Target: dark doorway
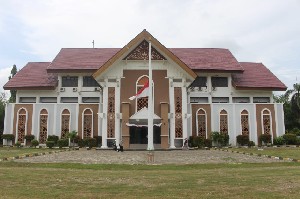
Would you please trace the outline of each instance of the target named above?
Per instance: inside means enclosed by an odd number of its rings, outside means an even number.
[[[130,126],[130,144],[148,144],[148,128],[146,127],[136,127],[132,126],[131,128]],[[154,126],[153,131],[153,143],[156,144],[160,144],[161,142],[161,128],[156,126]]]

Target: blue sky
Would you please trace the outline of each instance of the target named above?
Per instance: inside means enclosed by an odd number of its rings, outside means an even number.
[[[52,61],[61,48],[75,47],[80,48],[92,47],[92,40],[95,40],[95,47],[122,47],[145,28],[164,45],[168,47],[222,48],[228,48],[239,61],[262,62],[284,83],[291,89],[296,80],[300,81],[300,1],[296,0],[207,0],[150,0],[126,0],[122,1],[112,0],[107,1],[97,0],[49,0],[45,1],[37,0],[0,0],[0,91],[3,92],[3,86],[6,82],[13,64],[16,64],[19,70],[28,62],[43,61]]]

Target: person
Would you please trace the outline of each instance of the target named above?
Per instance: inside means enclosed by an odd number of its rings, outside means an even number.
[[[183,146],[183,149],[188,149],[188,140],[189,139],[185,138]]]

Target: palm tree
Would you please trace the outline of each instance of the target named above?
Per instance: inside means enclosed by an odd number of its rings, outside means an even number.
[[[77,135],[77,131],[74,130],[70,132],[69,131],[68,136],[72,142],[73,147],[74,149],[74,141]]]
[[[300,83],[296,83],[293,85],[293,89],[291,89],[287,90],[285,94],[284,94],[286,99],[290,99],[290,106],[292,117],[294,118],[298,125],[300,125]],[[291,95],[291,99],[290,97]]]

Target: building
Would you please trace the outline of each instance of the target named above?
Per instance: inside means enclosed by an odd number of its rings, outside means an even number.
[[[63,48],[51,62],[30,62],[23,68],[10,80],[3,87],[7,90],[17,90],[17,102],[6,105],[5,129],[4,134],[15,134],[17,142],[25,143],[24,136],[31,133],[43,144],[46,140],[48,135],[56,135],[63,138],[69,131],[76,130],[81,138],[102,136],[102,148],[108,148],[114,140],[118,144],[122,141],[125,148],[147,147],[147,128],[143,126],[147,120],[147,111],[148,97],[129,100],[148,80],[148,60],[149,40],[152,45],[153,90],[154,99],[154,125],[153,140],[155,148],[170,148],[181,147],[184,139],[192,135],[208,138],[213,130],[229,134],[231,144],[236,146],[236,136],[242,134],[249,135],[249,138],[257,144],[259,135],[264,134],[270,134],[273,138],[285,133],[283,105],[274,103],[272,97],[273,91],[283,91],[287,88],[276,76],[261,63],[238,62],[228,49],[210,48],[167,48],[148,32],[144,30],[122,48]]]

